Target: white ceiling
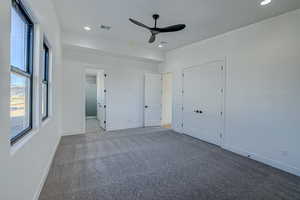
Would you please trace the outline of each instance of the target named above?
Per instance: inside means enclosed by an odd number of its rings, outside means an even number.
[[[163,50],[169,50],[214,36],[244,26],[293,10],[300,8],[300,0],[273,0],[272,3],[264,7],[260,6],[260,0],[54,0],[63,31],[66,32],[79,33],[110,40],[121,40],[131,45],[140,45],[150,48],[158,48],[157,46],[160,41],[164,41],[169,42]],[[188,26],[185,30],[174,33],[167,33],[158,35],[157,40],[154,44],[147,44],[150,34],[146,29],[136,26],[129,22],[128,18],[131,17],[151,26],[153,25],[152,14],[157,13],[161,16],[158,22],[158,26],[167,26],[179,23],[184,23]],[[109,25],[113,28],[109,31],[100,29],[101,24]],[[88,33],[82,28],[87,25],[93,29]]]

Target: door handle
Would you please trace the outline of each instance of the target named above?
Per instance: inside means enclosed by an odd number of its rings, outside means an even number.
[[[146,106],[145,104],[145,108],[148,108],[147,104]]]

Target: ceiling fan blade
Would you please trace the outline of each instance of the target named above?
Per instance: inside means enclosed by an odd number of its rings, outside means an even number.
[[[146,25],[142,23],[131,18],[128,19],[133,23],[137,25],[145,28],[149,29],[151,28]]]
[[[158,31],[163,33],[166,32],[174,32],[179,31],[185,28],[187,26],[184,24],[176,24],[178,25],[174,25],[162,28],[158,28]]]
[[[156,38],[155,34],[152,34],[149,40],[149,43],[153,43],[154,42]]]

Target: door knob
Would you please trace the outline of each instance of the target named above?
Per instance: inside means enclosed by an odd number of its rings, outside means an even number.
[[[145,104],[145,108],[148,108],[147,104],[146,106]]]

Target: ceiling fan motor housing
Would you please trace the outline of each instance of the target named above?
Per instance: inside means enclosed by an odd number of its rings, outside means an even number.
[[[152,16],[154,20],[157,20],[159,17],[159,15],[157,14],[155,14]]]

